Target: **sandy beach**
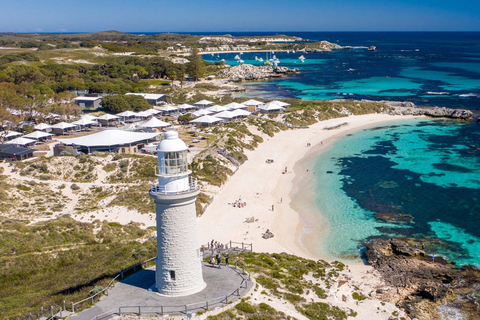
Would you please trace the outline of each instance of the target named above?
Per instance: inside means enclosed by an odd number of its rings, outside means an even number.
[[[314,193],[308,191],[313,189],[308,186],[312,179],[306,171],[309,165],[320,153],[328,148],[333,140],[355,130],[385,122],[410,118],[405,116],[393,116],[382,114],[372,114],[333,119],[314,124],[307,129],[288,130],[278,133],[273,137],[264,136],[264,141],[255,151],[247,151],[248,159],[228,181],[215,196],[213,201],[199,220],[200,240],[203,245],[213,239],[221,243],[230,241],[252,243],[255,252],[284,252],[312,259],[324,259],[328,261],[329,257],[310,248],[317,248],[320,235],[328,231],[328,225],[318,213],[317,209],[312,207]],[[324,127],[331,127],[348,121],[348,125],[332,130],[323,130]],[[261,238],[268,228],[275,236],[269,239]],[[240,208],[231,205],[239,199],[247,205]],[[266,159],[272,159],[274,163],[267,163]],[[247,219],[255,221],[247,223]]]

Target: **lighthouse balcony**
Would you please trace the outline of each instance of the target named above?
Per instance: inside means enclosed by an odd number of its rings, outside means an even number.
[[[185,194],[198,191],[200,187],[197,182],[196,178],[189,177],[188,184],[184,186],[176,185],[175,186],[171,185],[159,185],[158,182],[152,183],[150,190],[150,194],[165,195],[178,195]]]

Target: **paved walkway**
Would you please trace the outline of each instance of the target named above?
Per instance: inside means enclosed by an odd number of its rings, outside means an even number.
[[[200,292],[192,295],[181,297],[166,297],[154,292],[147,290],[155,283],[155,267],[140,271],[130,276],[124,280],[116,284],[114,288],[109,291],[109,294],[91,308],[77,314],[68,317],[68,320],[84,320],[101,319],[106,319],[119,314],[119,308],[121,307],[122,314],[127,313],[139,313],[139,305],[141,315],[161,315],[161,305],[165,314],[175,314],[186,313],[185,308],[187,304],[187,312],[196,312],[205,309],[207,300],[209,309],[220,306],[225,304],[225,298],[229,296],[227,302],[235,300],[239,298],[236,294],[232,295],[240,286],[242,282],[242,277],[238,274],[243,272],[240,268],[236,270],[231,266],[229,267],[213,268],[206,262],[203,266],[203,274],[204,280],[207,284],[206,288]],[[251,281],[246,281],[247,288],[241,288],[239,291],[240,296],[245,295],[251,287]]]

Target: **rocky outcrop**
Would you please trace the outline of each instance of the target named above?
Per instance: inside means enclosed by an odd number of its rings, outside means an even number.
[[[423,115],[431,117],[442,117],[456,119],[468,120],[473,118],[473,112],[469,110],[461,109],[454,109],[442,107],[418,107],[414,104],[410,102],[383,102],[391,107],[391,109],[385,112],[392,115]]]
[[[220,72],[220,75],[233,81],[246,81],[253,80],[266,79],[276,77],[281,77],[287,74],[297,73],[300,71],[297,69],[290,69],[286,67],[276,67],[276,68],[268,66],[255,66],[248,64],[242,64],[225,69]]]
[[[438,319],[437,308],[440,304],[448,303],[453,304],[461,310],[466,316],[474,310],[480,312],[475,296],[480,288],[480,271],[474,268],[468,267],[461,268],[449,263],[443,259],[438,257],[425,255],[424,251],[418,249],[404,241],[395,239],[386,240],[377,239],[370,242],[366,245],[366,259],[379,272],[388,286],[376,290],[377,297],[394,303],[405,310],[412,318],[425,319]]]
[[[305,53],[314,52],[330,52],[334,49],[342,49],[347,48],[340,45],[326,41],[319,41],[319,42],[304,44],[297,44],[292,48],[298,52],[307,52]]]

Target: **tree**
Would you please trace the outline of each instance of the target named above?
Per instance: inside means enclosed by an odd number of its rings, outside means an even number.
[[[131,111],[140,111],[149,109],[151,106],[143,97],[134,95],[117,95],[113,96],[107,96],[102,99],[101,105],[108,111],[113,113],[117,113],[130,110]]]
[[[190,62],[187,67],[187,71],[188,71],[190,77],[194,79],[196,81],[200,78],[204,77],[206,70],[205,62],[199,53],[198,48],[194,47],[193,47],[191,52],[190,61]]]

